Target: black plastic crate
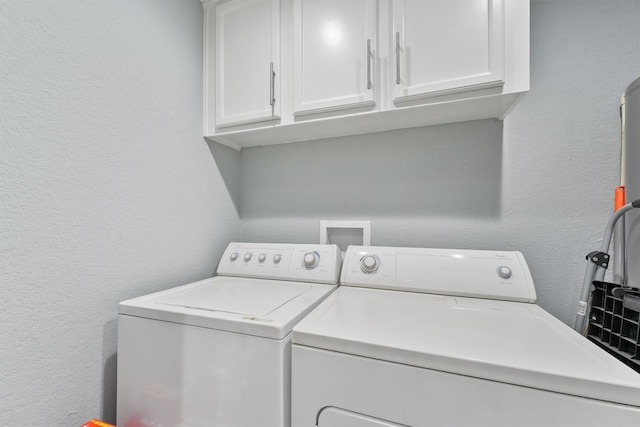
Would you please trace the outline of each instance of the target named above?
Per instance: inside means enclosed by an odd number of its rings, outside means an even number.
[[[618,284],[595,281],[591,299],[591,306],[589,318],[588,338],[635,370],[640,373],[640,298],[636,301],[634,296],[628,296],[626,301],[613,295],[612,290],[621,286]]]

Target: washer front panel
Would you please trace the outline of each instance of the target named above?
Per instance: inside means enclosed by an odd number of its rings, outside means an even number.
[[[118,338],[117,425],[210,427],[215,426],[231,426],[244,427],[289,425],[290,401],[290,340],[275,340],[124,315],[118,315]]]

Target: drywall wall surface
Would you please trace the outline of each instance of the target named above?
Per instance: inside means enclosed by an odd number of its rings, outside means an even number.
[[[428,212],[432,215],[474,218],[491,218],[500,215],[502,144],[502,122],[495,120],[483,120],[454,125],[445,125],[336,138],[307,143],[285,144],[273,147],[246,149],[241,153],[242,171],[241,214],[243,218],[269,217],[326,216],[351,216],[369,212],[381,215],[400,217]]]
[[[117,304],[121,300],[211,276],[227,242],[237,236],[239,220],[235,206],[207,143],[202,139],[202,6],[198,0],[124,0],[50,1],[2,0],[0,10],[0,425],[9,427],[36,426],[79,426],[93,416],[115,422],[116,326]],[[237,155],[216,147],[231,162],[240,160]]]
[[[640,69],[640,1],[621,1],[531,1],[531,89],[504,122],[479,121],[271,147],[244,149],[241,155],[241,214],[244,239],[271,241],[319,241],[319,219],[370,219],[372,244],[380,245],[522,250],[533,273],[540,305],[568,324],[572,324],[585,268],[585,254],[600,247],[605,224],[613,210],[613,191],[619,180],[620,166],[619,98]]]

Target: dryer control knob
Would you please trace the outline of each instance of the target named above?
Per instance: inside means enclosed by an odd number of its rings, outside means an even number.
[[[303,262],[303,266],[307,269],[312,269],[318,266],[320,259],[320,257],[318,253],[314,251],[315,252],[308,252],[304,255]]]
[[[249,262],[252,258],[253,255],[250,253],[246,253],[244,256],[244,260],[245,262]]]
[[[378,257],[374,255],[365,255],[361,260],[361,267],[362,271],[368,274],[374,273],[379,269],[380,261]]]
[[[503,279],[510,279],[512,276],[512,272],[510,268],[506,266],[499,266],[497,269],[497,274]]]
[[[280,263],[282,258],[280,254],[277,254],[273,256],[273,262],[276,264]]]
[[[266,259],[266,254],[263,253],[259,255],[258,260],[259,263],[263,263]]]
[[[234,252],[230,254],[230,259],[232,262],[236,260],[239,256],[240,255],[236,252]]]

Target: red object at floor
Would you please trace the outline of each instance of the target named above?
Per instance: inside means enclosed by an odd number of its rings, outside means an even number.
[[[97,419],[92,419],[81,426],[83,427],[117,427],[113,425]]]

